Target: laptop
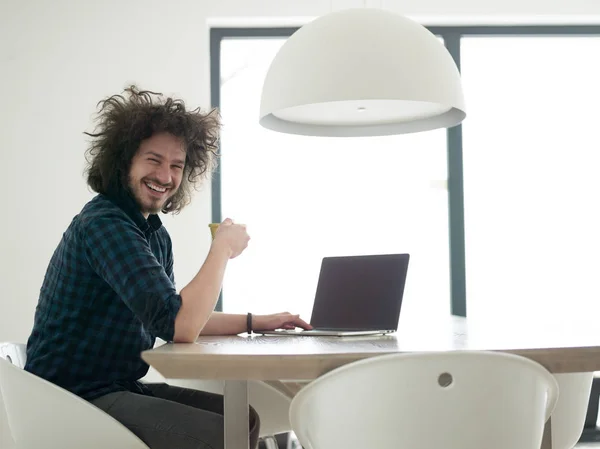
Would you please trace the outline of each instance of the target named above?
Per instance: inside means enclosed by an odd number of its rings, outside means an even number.
[[[396,332],[398,325],[409,261],[409,254],[386,254],[382,255],[372,255],[325,257],[322,261],[310,323],[314,328],[311,330],[286,330],[264,331],[260,333],[272,335],[317,336],[358,336],[384,334]]]

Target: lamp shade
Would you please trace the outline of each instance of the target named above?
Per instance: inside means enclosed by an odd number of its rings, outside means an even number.
[[[262,91],[259,122],[263,127],[284,133],[315,136],[376,136],[409,133],[449,127],[459,124],[466,115],[459,71],[452,57],[439,39],[420,24],[401,15],[379,9],[364,8],[339,11],[318,18],[297,30],[284,44],[275,57],[266,75]]]

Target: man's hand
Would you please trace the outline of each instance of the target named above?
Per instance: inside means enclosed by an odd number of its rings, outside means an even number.
[[[296,315],[286,312],[267,315],[253,315],[252,320],[252,328],[256,331],[261,331],[281,329],[293,329],[297,327],[305,329],[312,329],[312,326],[303,320],[296,313]]]
[[[231,219],[227,218],[218,227],[212,246],[214,248],[222,248],[228,252],[230,260],[238,256],[245,250],[248,245],[250,238],[246,230],[246,225],[234,224]]]

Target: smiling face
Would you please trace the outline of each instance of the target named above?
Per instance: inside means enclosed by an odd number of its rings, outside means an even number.
[[[149,214],[157,214],[167,202],[177,191],[181,183],[185,162],[186,155],[183,143],[180,139],[168,133],[159,133],[143,141],[132,160],[129,175],[129,188],[140,208],[141,213],[147,218]]]

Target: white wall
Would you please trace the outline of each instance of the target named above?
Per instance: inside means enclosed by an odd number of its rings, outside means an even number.
[[[2,94],[0,105],[0,189],[3,193],[3,213],[0,236],[0,341],[25,341],[30,331],[38,294],[47,263],[65,228],[92,194],[88,191],[83,178],[85,139],[82,132],[91,128],[91,116],[99,99],[120,91],[128,82],[136,82],[143,88],[180,94],[193,106],[209,107],[207,52],[208,39],[204,11],[200,2],[172,2],[166,9],[162,1],[118,1],[99,2],[85,1],[1,0],[0,23],[0,87]],[[209,242],[207,224],[210,220],[210,186],[196,196],[195,203],[177,217],[165,221],[173,236],[177,275],[180,285],[198,270]],[[7,433],[4,421],[0,418],[0,449]]]
[[[0,341],[25,341],[30,331],[38,293],[48,260],[68,223],[92,195],[87,189],[83,177],[85,139],[82,132],[91,129],[91,118],[98,100],[121,90],[127,83],[134,82],[144,88],[180,95],[192,106],[209,107],[209,83],[208,24],[227,25],[299,24],[311,18],[340,8],[370,6],[395,10],[427,23],[505,23],[509,22],[600,23],[600,3],[595,0],[548,1],[544,0],[455,0],[386,0],[171,0],[108,0],[100,2],[76,0],[0,0],[0,168],[0,190],[3,194],[0,242]],[[178,285],[182,286],[196,273],[207,250],[209,242],[207,224],[210,220],[210,186],[206,185],[190,207],[178,217],[164,219],[173,237]],[[0,449],[6,432],[0,421]]]

